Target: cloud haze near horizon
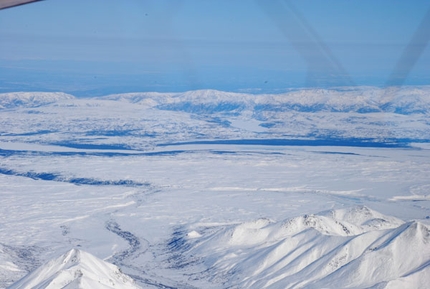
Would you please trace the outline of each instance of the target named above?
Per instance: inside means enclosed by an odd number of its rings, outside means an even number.
[[[389,84],[428,84],[430,53],[427,44],[428,29],[418,29],[429,17],[429,4],[425,1],[404,2],[400,1],[328,1],[322,2],[313,0],[299,1],[192,1],[94,1],[46,0],[38,3],[0,11],[0,91],[35,90],[64,91],[80,95],[98,95],[117,92],[142,91],[181,91],[206,88],[235,91],[272,92],[289,88],[303,87],[355,85],[385,85],[405,51],[418,51],[414,63],[407,65],[406,79]]]

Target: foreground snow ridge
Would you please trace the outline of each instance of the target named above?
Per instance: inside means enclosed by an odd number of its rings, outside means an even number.
[[[335,210],[292,218],[279,222],[264,219],[233,225],[209,227],[204,225],[190,228],[184,238],[184,242],[176,242],[187,257],[205,256],[200,259],[210,270],[196,274],[195,278],[207,278],[213,282],[243,288],[426,288],[430,282],[430,232],[428,226],[418,221],[404,222],[396,218],[383,215],[364,206],[360,206],[347,209]]]
[[[60,288],[69,289],[76,289],[80,288],[91,289],[105,289],[112,288],[136,289],[141,288],[136,285],[132,279],[121,272],[119,268],[112,264],[106,262],[86,252],[75,249],[72,250],[58,258],[47,263],[9,287],[9,289],[43,289],[41,288],[54,289]]]

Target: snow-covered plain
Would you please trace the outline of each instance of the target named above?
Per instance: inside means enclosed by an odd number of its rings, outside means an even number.
[[[293,91],[283,95],[253,95],[208,91],[163,94],[155,93],[139,93],[80,99],[60,93],[26,93],[0,94],[0,231],[0,288],[33,288],[38,277],[55,268],[56,276],[45,274],[53,285],[38,288],[64,288],[53,284],[59,280],[73,288],[92,283],[91,288],[273,288],[425,288],[430,282],[430,151],[428,145],[430,137],[430,87],[412,87],[386,90],[374,88]],[[111,278],[118,271],[103,261],[115,264],[136,283],[123,275],[124,285]],[[53,266],[72,255],[81,256],[77,265]],[[20,278],[33,271],[38,272],[17,283]]]

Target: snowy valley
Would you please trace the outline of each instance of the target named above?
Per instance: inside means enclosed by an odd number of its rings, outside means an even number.
[[[0,94],[0,288],[353,288],[425,288],[430,279],[430,86],[390,88],[360,87],[294,90],[281,94],[251,94],[204,90],[175,93],[132,93],[90,98],[80,98],[57,92],[21,92]]]

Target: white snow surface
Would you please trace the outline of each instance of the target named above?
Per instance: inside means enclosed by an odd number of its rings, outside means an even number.
[[[4,108],[25,107],[35,107],[49,104],[66,100],[71,100],[75,98],[72,95],[60,92],[15,92],[11,93],[0,93],[0,109]]]
[[[50,288],[61,283],[64,288],[222,288],[426,288],[429,283],[430,245],[430,146],[430,86],[380,89],[372,87],[297,90],[275,95],[255,95],[206,90],[176,93],[132,93],[93,98],[78,98],[62,93],[8,93],[0,96],[0,288]],[[325,139],[371,139],[375,142],[411,142],[410,146],[389,147],[317,146],[310,144],[305,146],[242,144],[240,140],[295,139]],[[196,143],[201,141],[238,140],[236,144]]]
[[[183,252],[189,258],[203,256],[202,260],[209,269],[207,272],[195,274],[195,278],[221,279],[225,287],[236,286],[242,288],[369,288],[373,286],[380,288],[401,288],[409,283],[409,288],[420,288],[418,284],[430,284],[430,231],[428,226],[417,221],[403,222],[398,219],[381,214],[363,206],[345,209],[333,210],[314,215],[307,215],[276,222],[272,222],[266,219],[260,219],[235,225],[211,227],[205,226],[193,229],[199,231],[200,238],[185,236],[187,242],[182,244]]]
[[[198,139],[226,138],[231,139],[269,137],[273,138],[296,137],[331,137],[387,139],[398,138],[425,139],[430,133],[430,126],[428,119],[430,112],[430,86],[418,86],[416,87],[394,87],[385,89],[373,87],[355,87],[331,89],[308,89],[296,90],[280,94],[251,94],[227,92],[212,90],[201,90],[177,93],[161,93],[149,92],[120,94],[94,98],[78,98],[62,93],[22,92],[0,94],[0,108],[3,116],[0,120],[0,132],[5,140],[17,141],[15,136],[19,133],[21,141],[33,142],[48,141],[54,142],[59,140],[59,136],[71,138],[72,132],[75,138],[84,136],[94,142],[100,142],[96,134],[108,137],[111,143],[123,142],[134,148],[144,148],[153,145],[154,139],[147,138],[156,136],[158,141],[174,142]],[[114,131],[121,132],[121,138],[110,133]],[[45,132],[43,140],[38,132]],[[136,141],[136,136],[146,136]],[[63,121],[57,120],[60,115]]]
[[[82,288],[103,289],[117,288],[120,289],[136,289],[141,288],[136,285],[132,279],[121,272],[118,267],[102,260],[84,251],[76,249],[72,249],[60,257],[45,264],[20,280],[8,288],[11,289],[58,289],[62,288],[66,289],[78,289]]]

